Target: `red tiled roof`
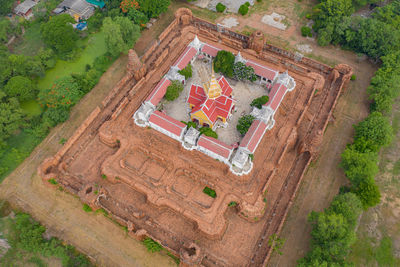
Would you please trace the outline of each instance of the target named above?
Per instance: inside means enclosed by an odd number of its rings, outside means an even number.
[[[240,147],[244,147],[248,149],[250,153],[254,153],[257,147],[264,135],[267,125],[263,122],[259,120],[255,120],[252,124],[245,136],[242,140],[240,144]]]
[[[226,77],[222,76],[218,79],[218,82],[222,90],[222,94],[226,96],[231,96],[232,92],[232,88],[228,82],[225,78]]]
[[[222,95],[215,99],[208,99],[204,90],[201,86],[192,85],[190,90],[188,99],[188,103],[194,105],[194,107],[190,113],[194,113],[200,110],[204,110],[203,111],[210,121],[215,122],[219,116],[227,118],[233,106],[233,101],[231,97],[232,89],[225,77],[221,76],[218,80],[218,82],[222,90]]]
[[[159,111],[154,111],[152,115],[150,117],[149,122],[154,124],[171,133],[179,137],[185,129],[186,125],[181,122],[170,117]]]
[[[150,101],[154,106],[156,106],[164,96],[166,92],[167,88],[171,83],[172,82],[165,78],[163,78],[157,85],[150,95],[148,97],[146,100],[146,101]]]
[[[278,74],[278,72],[270,69],[257,63],[251,61],[247,61],[246,65],[249,66],[253,67],[255,72],[257,75],[268,79],[272,81],[273,81]]]
[[[276,111],[283,99],[285,95],[287,90],[286,86],[282,85],[280,85],[279,88],[271,101],[268,103],[271,108],[275,111]]]
[[[175,63],[174,66],[176,66],[181,70],[185,68],[197,53],[197,51],[194,47],[188,46],[184,52]]]
[[[201,135],[198,141],[197,145],[206,149],[210,151],[227,159],[229,159],[230,156],[233,150],[233,147],[226,144],[214,138],[203,135]]]
[[[195,85],[192,85],[190,91],[187,103],[194,105],[195,106],[199,106],[206,100],[206,96],[203,88],[199,86]]]
[[[208,44],[204,44],[204,46],[203,46],[201,51],[213,57],[216,57],[218,52],[218,51],[222,50],[220,49],[215,47]]]

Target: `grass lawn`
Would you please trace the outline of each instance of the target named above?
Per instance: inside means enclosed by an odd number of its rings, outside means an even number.
[[[40,30],[40,23],[35,23],[28,28],[27,28],[24,35],[22,40],[18,41],[14,48],[14,53],[19,54],[23,54],[27,56],[32,56],[36,55],[40,48],[44,47],[44,43],[41,39]]]
[[[68,75],[72,73],[81,73],[85,71],[85,66],[88,64],[92,64],[95,58],[102,55],[106,52],[106,49],[103,32],[99,32],[89,36],[88,38],[83,41],[86,46],[79,56],[76,60],[70,61],[58,60],[54,68],[48,70],[43,78],[39,79],[38,84],[39,89],[45,89],[51,87],[55,80]]]

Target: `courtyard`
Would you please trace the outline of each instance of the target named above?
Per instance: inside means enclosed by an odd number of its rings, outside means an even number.
[[[259,84],[259,81],[252,82],[244,81],[239,81],[225,77],[233,89],[233,98],[235,101],[235,108],[231,116],[228,120],[228,125],[225,127],[217,127],[216,131],[219,140],[229,145],[233,145],[241,141],[242,137],[236,128],[239,118],[250,113],[252,109],[250,105],[253,100],[254,99],[268,94],[265,86]],[[177,120],[186,122],[190,121],[190,109],[187,101],[191,86],[196,85],[203,86],[204,83],[209,81],[204,81],[207,77],[210,78],[211,76],[212,69],[210,61],[201,59],[197,59],[192,63],[193,72],[193,76],[186,81],[184,89],[180,94],[178,98],[173,101],[169,102],[164,99],[159,105],[158,109],[164,111],[169,116]],[[216,73],[216,78],[220,78],[220,74]],[[206,72],[203,79],[201,72]]]

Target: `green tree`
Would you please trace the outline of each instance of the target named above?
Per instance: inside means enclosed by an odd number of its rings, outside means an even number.
[[[220,72],[226,76],[232,78],[234,73],[233,68],[235,61],[235,57],[232,53],[227,51],[221,50],[222,51],[218,51],[216,58],[214,60],[214,68],[216,72]]]
[[[361,200],[363,207],[366,211],[369,207],[373,207],[380,203],[380,198],[381,196],[380,191],[378,187],[375,183],[374,179],[366,179],[360,183],[358,187],[352,190],[359,198]]]
[[[329,212],[333,212],[334,213],[343,215],[343,216],[347,221],[351,227],[355,227],[357,222],[357,220],[362,211],[362,204],[359,198],[354,194],[350,192],[342,194],[340,194],[335,197],[331,204],[329,208]]]
[[[169,101],[172,101],[179,97],[180,94],[183,90],[183,86],[181,82],[176,80],[171,82],[173,83],[167,87],[167,90],[165,95],[164,98]]]
[[[23,116],[18,102],[16,98],[12,98],[6,99],[4,93],[0,92],[0,146],[5,146],[5,140],[17,131],[23,124]]]
[[[83,94],[78,85],[72,77],[64,77],[55,81],[51,88],[46,89],[39,92],[38,97],[40,103],[45,107],[49,109],[64,108],[62,107],[69,108],[77,103]]]
[[[116,17],[113,19],[107,16],[103,21],[103,31],[105,35],[105,40],[108,52],[112,55],[115,56],[122,52],[127,52],[134,44],[140,35],[140,30],[139,26],[135,25],[126,17]]]
[[[67,53],[71,52],[76,46],[76,42],[78,38],[78,36],[70,23],[76,23],[71,16],[67,14],[62,14],[53,17],[47,22],[41,25],[40,29],[42,38],[46,45],[52,48],[59,54],[62,56]]]
[[[258,108],[259,109],[261,109],[263,105],[267,103],[269,100],[269,96],[265,95],[255,99],[251,102],[250,106],[254,107],[254,106]]]
[[[28,78],[23,76],[14,76],[9,80],[7,84],[4,88],[5,93],[9,96],[12,97],[16,97],[20,102],[34,98],[36,94],[36,87],[32,81]]]
[[[12,11],[13,3],[14,5],[14,0],[0,0],[0,15],[2,16],[6,15]]]
[[[236,127],[240,134],[245,135],[251,126],[253,122],[255,119],[255,117],[251,115],[245,115],[241,117],[238,122],[237,127]]]
[[[380,147],[388,145],[392,139],[392,129],[388,119],[384,117],[381,113],[377,112],[372,112],[366,119],[358,124],[359,125],[354,126],[355,130],[355,141],[360,140],[366,143],[367,147],[372,151],[379,151]]]
[[[192,77],[192,65],[189,63],[185,68],[177,72],[180,74],[184,76],[186,80],[187,80],[187,79]]]
[[[250,66],[246,66],[245,64],[241,62],[238,62],[234,64],[233,69],[234,76],[236,79],[241,81],[248,80],[252,82],[256,80],[257,78],[257,77],[254,71],[254,68]]]
[[[134,23],[143,27],[144,27],[149,20],[147,16],[142,12],[138,10],[134,9],[132,9],[128,11],[128,16],[132,21],[133,19]]]
[[[203,127],[199,129],[200,133],[206,135],[204,136],[212,137],[216,139],[218,139],[218,134],[210,128],[208,127]]]
[[[351,145],[346,148],[342,155],[341,167],[344,169],[346,175],[351,182],[353,187],[357,187],[363,181],[367,179],[373,179],[379,171],[377,164],[377,157],[376,153],[372,152],[365,152],[365,153],[357,151],[355,145]]]
[[[146,14],[148,18],[157,18],[160,14],[165,12],[167,11],[170,4],[170,0],[138,0],[139,4],[139,10],[145,14]]]

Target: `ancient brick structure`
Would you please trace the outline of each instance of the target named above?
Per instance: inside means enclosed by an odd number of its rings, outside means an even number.
[[[127,74],[93,112],[57,154],[43,162],[38,171],[46,185],[49,179],[54,178],[67,190],[95,209],[102,208],[108,211],[115,220],[128,227],[129,235],[140,240],[148,236],[157,241],[173,254],[180,257],[182,266],[265,266],[271,253],[268,240],[272,234],[279,234],[307,166],[317,156],[324,132],[340,94],[352,75],[352,69],[344,64],[333,68],[308,58],[301,58],[283,49],[266,44],[262,35],[256,34],[250,38],[193,16],[189,9],[179,9],[176,14],[176,18],[140,59],[131,51]],[[141,128],[134,123],[133,116],[160,83],[169,73],[171,68],[195,37],[212,47],[239,53],[250,61],[290,75],[296,83],[296,89],[287,93],[276,113],[274,127],[267,131],[255,151],[252,172],[238,177],[230,172],[228,166],[198,151],[188,151],[172,138],[150,128]],[[216,190],[216,198],[212,198],[202,192],[205,185]],[[200,168],[195,162],[203,162],[204,168]],[[179,133],[179,124],[175,124],[177,136]]]

